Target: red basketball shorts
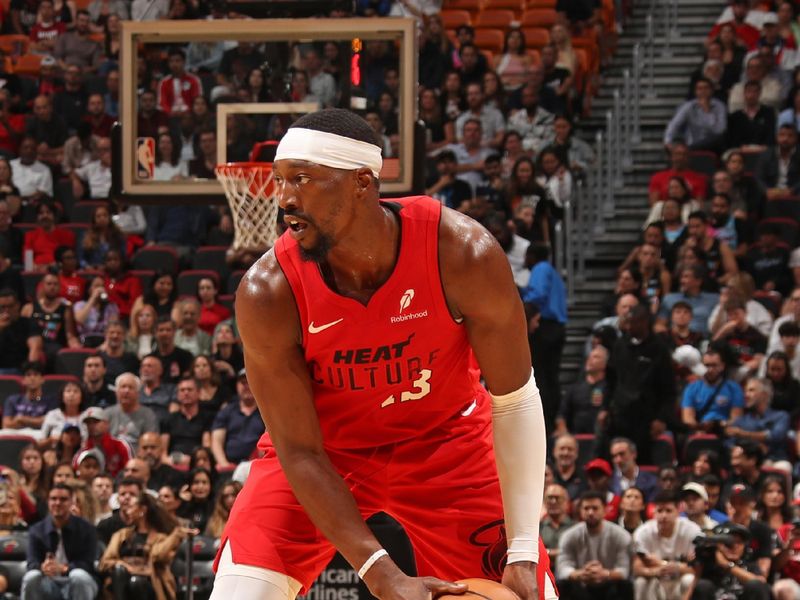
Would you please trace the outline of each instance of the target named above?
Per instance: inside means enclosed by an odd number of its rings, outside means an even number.
[[[418,574],[434,576],[447,580],[477,577],[500,580],[505,560],[506,543],[501,496],[491,441],[491,427],[484,417],[473,414],[452,419],[444,425],[411,441],[358,452],[329,452],[332,462],[349,487],[364,518],[383,511],[395,518],[404,528],[413,546]],[[222,538],[221,549],[228,541],[234,562],[273,570],[297,579],[306,591],[332,558],[335,549],[312,523],[295,497],[267,438],[262,440],[265,457],[253,461],[247,482],[236,500]],[[540,539],[539,587],[541,599],[556,597],[547,553]]]

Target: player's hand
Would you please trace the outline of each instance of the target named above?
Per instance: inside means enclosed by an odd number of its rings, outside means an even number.
[[[530,562],[524,561],[506,565],[503,573],[502,584],[508,587],[512,590],[523,600],[538,600],[539,596],[536,575],[537,564]]]
[[[462,594],[467,591],[467,585],[449,582],[433,577],[411,577],[401,574],[397,577],[393,577],[388,585],[382,586],[382,590],[370,591],[382,600],[429,600],[445,594]]]

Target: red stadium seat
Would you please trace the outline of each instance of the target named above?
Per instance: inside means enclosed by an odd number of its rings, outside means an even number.
[[[49,375],[45,375],[42,387],[42,394],[49,396],[59,398],[64,385],[69,382],[79,383],[81,378],[71,375],[51,374]]]
[[[477,29],[475,32],[474,42],[477,47],[483,50],[488,50],[495,53],[501,53],[504,46],[505,40],[505,35],[503,31],[498,29]]]
[[[87,357],[97,355],[97,350],[90,348],[65,348],[58,351],[55,362],[55,370],[57,374],[77,377],[81,378],[83,374],[83,366]]]
[[[550,35],[549,30],[537,27],[523,27],[522,30],[525,36],[527,48],[542,48],[550,43]]]
[[[134,269],[142,270],[167,271],[175,274],[177,273],[179,261],[177,252],[173,248],[166,246],[146,246],[137,251],[133,258],[132,263]]]
[[[477,16],[473,21],[473,25],[476,29],[494,29],[507,30],[511,25],[515,18],[514,12],[510,10],[485,10],[477,14]]]
[[[177,291],[179,296],[187,296],[196,297],[197,293],[197,286],[200,280],[204,278],[210,278],[216,282],[218,290],[220,286],[220,279],[218,274],[211,270],[186,270],[179,273],[176,282]]]
[[[696,458],[700,451],[705,450],[711,450],[722,456],[723,447],[722,442],[719,437],[713,434],[703,433],[696,433],[689,436],[686,441],[683,448],[683,459],[684,463],[691,464]]]
[[[443,25],[446,29],[456,29],[463,25],[471,25],[471,13],[465,10],[447,9],[443,9],[441,12],[441,17]]]
[[[556,11],[552,9],[535,8],[526,10],[523,16],[521,23],[521,27],[535,27],[550,28],[558,21],[558,17]]]

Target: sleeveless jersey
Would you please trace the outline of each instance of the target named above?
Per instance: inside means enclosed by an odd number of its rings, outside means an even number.
[[[408,440],[436,427],[465,410],[480,410],[489,416],[488,395],[471,366],[472,354],[465,328],[453,320],[446,303],[439,271],[438,232],[442,204],[430,198],[420,196],[382,203],[400,218],[400,247],[396,264],[388,280],[375,292],[366,305],[354,299],[337,294],[326,284],[316,263],[302,260],[295,240],[287,232],[275,244],[275,255],[291,287],[299,313],[303,334],[302,346],[312,384],[315,406],[326,447],[345,449],[369,448]]]
[[[36,324],[45,343],[54,343],[64,347],[67,345],[66,332],[64,325],[66,308],[68,303],[63,300],[53,312],[46,311],[41,305],[38,300],[34,300],[31,318]]]

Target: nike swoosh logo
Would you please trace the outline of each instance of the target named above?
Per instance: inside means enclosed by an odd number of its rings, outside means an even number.
[[[461,415],[465,417],[466,417],[470,416],[477,406],[477,402],[478,401],[474,400],[473,401],[469,406],[468,408],[463,411],[462,411]]]
[[[319,333],[343,321],[343,318],[338,318],[340,319],[319,326],[315,326],[313,322],[309,323],[308,330],[309,333],[314,334]]]

